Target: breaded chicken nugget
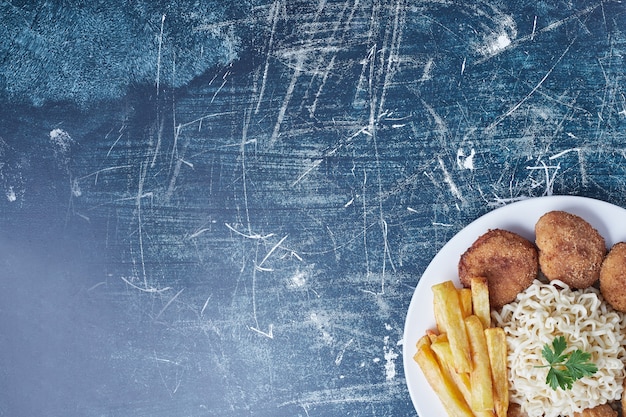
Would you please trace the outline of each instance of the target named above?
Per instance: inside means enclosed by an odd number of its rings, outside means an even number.
[[[603,261],[600,272],[600,289],[603,296],[608,303],[615,309],[626,313],[626,242],[620,242],[613,246]]]
[[[607,404],[603,404],[590,409],[583,410],[581,413],[574,413],[573,417],[617,417],[618,415],[617,411],[613,410],[611,406]]]
[[[607,251],[604,239],[589,223],[579,216],[563,211],[552,211],[543,215],[535,224],[536,244],[539,251],[539,263],[541,271],[550,280],[557,279],[576,289],[581,289],[589,287],[599,279],[601,265]]]
[[[513,232],[500,229],[492,229],[478,238],[461,257],[458,266],[459,279],[464,286],[469,286],[472,277],[484,277],[488,280],[489,295],[491,308],[498,309],[515,299],[518,293],[529,287],[538,274],[538,256],[536,248],[532,242]]]

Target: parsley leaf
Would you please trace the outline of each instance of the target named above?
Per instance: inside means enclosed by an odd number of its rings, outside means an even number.
[[[567,390],[571,389],[575,381],[584,377],[593,375],[598,370],[595,364],[590,362],[591,354],[578,349],[569,354],[564,353],[567,347],[567,343],[564,336],[559,336],[554,339],[551,345],[545,344],[542,350],[542,354],[548,363],[548,365],[537,367],[550,367],[546,379],[546,383],[554,390],[560,387],[562,389]]]

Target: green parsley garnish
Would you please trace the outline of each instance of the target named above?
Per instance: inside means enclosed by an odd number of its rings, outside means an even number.
[[[584,377],[593,375],[598,370],[595,364],[590,362],[591,354],[578,349],[568,354],[564,353],[567,347],[567,343],[564,336],[559,336],[554,339],[552,343],[552,347],[548,344],[544,345],[542,352],[543,357],[547,360],[548,364],[540,367],[550,367],[546,379],[546,383],[555,391],[558,387],[565,390],[571,389],[575,381]]]

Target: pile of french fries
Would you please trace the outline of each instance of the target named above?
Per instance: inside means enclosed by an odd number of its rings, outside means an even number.
[[[433,286],[434,306],[434,313],[437,329],[428,331],[417,343],[417,351],[413,358],[420,367],[427,380],[440,399],[450,417],[506,417],[509,403],[506,337],[503,329],[491,326],[491,319],[487,279],[480,277],[472,279],[470,288],[456,288],[451,280]]]

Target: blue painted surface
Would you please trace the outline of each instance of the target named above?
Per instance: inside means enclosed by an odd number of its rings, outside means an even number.
[[[404,316],[419,276],[440,247],[470,221],[496,207],[522,198],[554,194],[585,195],[625,206],[626,46],[624,5],[619,2],[522,2],[478,1],[468,6],[446,1],[301,1],[247,2],[153,2],[131,6],[121,1],[74,8],[50,2],[22,6],[3,1],[0,46],[0,381],[0,416],[415,416],[404,381],[401,356]]]

